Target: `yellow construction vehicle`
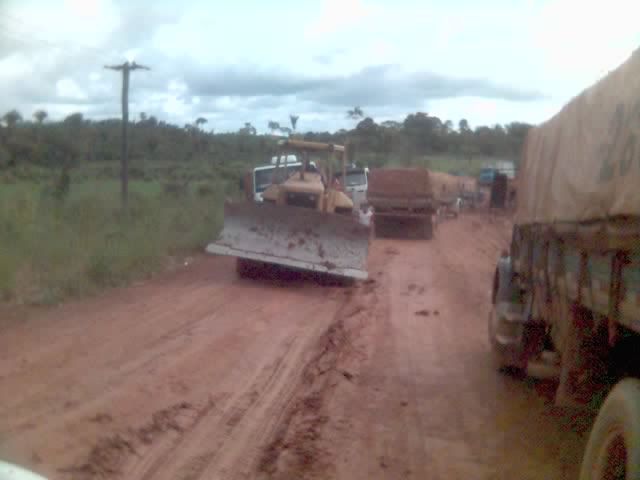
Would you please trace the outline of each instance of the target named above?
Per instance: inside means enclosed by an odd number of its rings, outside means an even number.
[[[360,279],[367,279],[366,263],[368,251],[369,233],[368,228],[360,223],[354,214],[353,201],[346,195],[335,174],[340,171],[343,179],[346,168],[345,147],[337,145],[289,139],[279,142],[278,160],[272,183],[262,194],[262,203],[246,202],[225,204],[224,227],[217,240],[207,246],[206,252],[237,257],[238,274],[247,275],[259,269],[265,264],[274,264],[297,270],[304,270],[322,273],[333,276]],[[295,153],[303,162],[302,168],[286,177],[278,174],[280,160],[290,153]],[[318,157],[311,165],[310,154]]]

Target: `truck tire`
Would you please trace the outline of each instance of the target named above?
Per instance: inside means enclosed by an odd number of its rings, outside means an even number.
[[[581,466],[580,480],[627,480],[640,478],[640,380],[628,378],[619,382],[609,394],[599,412],[591,432]]]
[[[513,303],[517,294],[517,287],[513,282],[513,271],[510,258],[501,258],[498,262],[493,280],[491,309],[488,316],[488,333],[492,362],[495,370],[521,374],[525,371],[526,365],[522,356],[523,346],[520,342],[526,337],[527,325],[520,323],[506,322],[501,316],[500,306]],[[513,342],[505,343],[505,339],[513,336]]]
[[[433,224],[431,216],[430,215],[424,220],[423,225],[423,237],[428,240],[431,240],[433,237]]]
[[[388,221],[383,217],[375,217],[374,213],[374,220],[373,224],[374,236],[376,238],[384,238],[389,236],[389,228]]]

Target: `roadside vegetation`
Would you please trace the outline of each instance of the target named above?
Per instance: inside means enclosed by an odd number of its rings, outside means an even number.
[[[52,303],[71,296],[89,293],[147,276],[165,267],[169,259],[187,252],[199,251],[217,234],[222,222],[224,198],[240,196],[239,186],[242,175],[251,166],[265,162],[276,150],[276,139],[269,135],[260,135],[251,123],[245,123],[237,132],[218,134],[207,130],[207,120],[202,117],[181,128],[142,113],[130,126],[130,199],[128,208],[124,211],[119,199],[120,120],[90,121],[77,112],[60,121],[47,121],[47,112],[37,111],[30,121],[14,110],[0,118],[0,300],[21,303]],[[475,175],[486,162],[497,159],[516,159],[529,126],[518,123],[471,129],[464,119],[455,125],[424,113],[409,114],[403,122],[384,121],[378,124],[357,106],[346,114],[354,122],[354,129],[334,132],[310,132],[297,134],[298,116],[291,115],[289,127],[272,120],[266,127],[274,134],[294,134],[308,140],[350,145],[351,162],[372,167],[387,165],[421,166],[450,173]]]
[[[65,183],[61,175],[41,184],[28,181],[0,186],[0,294],[1,300],[22,303],[52,303],[67,297],[94,292],[105,287],[118,285],[147,276],[165,267],[172,257],[201,248],[216,234],[221,225],[223,199],[226,193],[224,183],[203,181],[186,187],[178,183],[134,182],[131,186],[129,207],[126,212],[121,209],[118,186],[114,180],[74,182]]]

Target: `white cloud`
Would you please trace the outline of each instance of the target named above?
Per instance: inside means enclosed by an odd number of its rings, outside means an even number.
[[[557,0],[553,2],[546,2],[532,24],[532,43],[537,46],[542,58],[545,71],[566,73],[570,71],[570,80],[578,80],[567,86],[572,88],[577,83],[584,87],[596,81],[625,61],[640,44],[640,30],[637,26],[637,20],[640,15],[640,4],[635,0],[608,0],[604,2],[587,2],[580,0]]]
[[[305,31],[306,36],[311,39],[318,39],[324,36],[332,34],[354,26],[364,21],[376,12],[375,7],[369,4],[365,4],[365,0],[324,0],[321,12],[317,17],[317,19],[310,22]]]
[[[56,92],[58,97],[62,99],[69,100],[84,100],[88,99],[87,93],[71,78],[66,77],[57,81],[56,86]]]
[[[66,0],[62,2],[26,0],[21,2],[9,0],[11,7],[9,11],[12,31],[21,37],[30,37],[27,41],[32,41],[45,47],[52,45],[67,47],[99,48],[116,28],[120,20],[119,9],[111,0]]]

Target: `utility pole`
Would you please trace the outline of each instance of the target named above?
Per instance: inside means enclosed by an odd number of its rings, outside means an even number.
[[[128,140],[127,136],[128,124],[128,99],[130,72],[139,69],[150,70],[150,68],[133,62],[125,62],[121,65],[105,66],[105,68],[122,72],[122,92],[121,96],[122,108],[122,126],[121,149],[121,198],[123,208],[127,208],[128,204]]]

